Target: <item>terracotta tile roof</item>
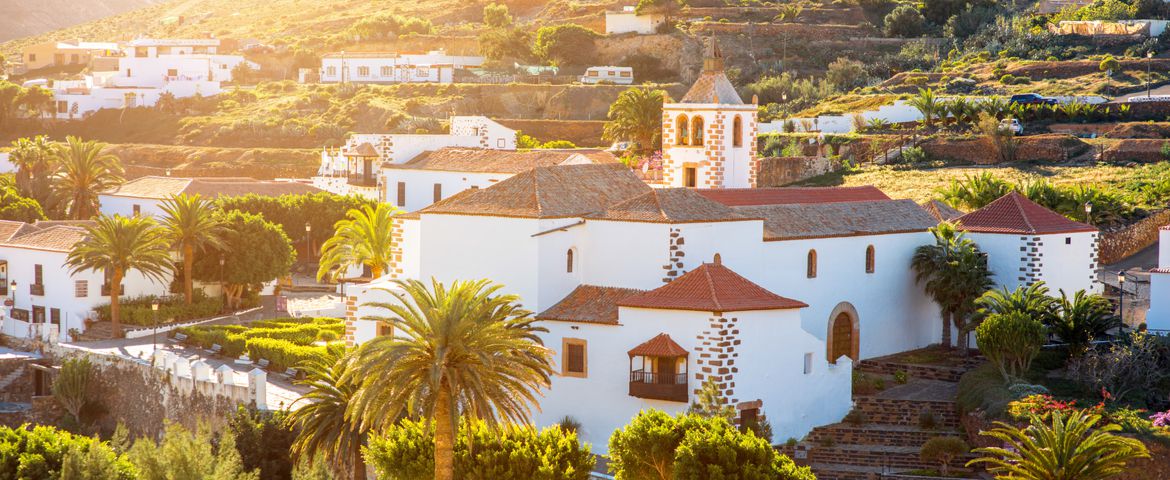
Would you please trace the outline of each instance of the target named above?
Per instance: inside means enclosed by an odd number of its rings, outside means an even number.
[[[555,218],[576,217],[604,210],[610,206],[643,194],[651,189],[628,168],[620,164],[584,164],[547,167],[541,167],[518,174],[484,189],[468,189],[423,209],[420,213],[479,215],[531,218]]]
[[[1057,213],[1047,209],[1033,202],[1018,192],[1014,191],[977,210],[964,215],[956,220],[962,230],[981,233],[1027,234],[1052,234],[1086,232],[1094,232],[1098,229],[1087,224],[1071,220]]]
[[[741,276],[719,263],[705,263],[659,288],[627,298],[619,302],[618,306],[659,309],[722,312],[803,308],[809,306],[802,302],[777,295]]]
[[[603,324],[618,324],[618,301],[643,292],[643,290],[611,287],[606,287],[587,285],[580,285],[569,294],[553,306],[536,316],[537,320],[564,321]]]
[[[383,168],[396,169],[512,174],[524,172],[534,168],[570,164],[585,164],[618,163],[618,159],[610,153],[594,149],[541,149],[521,151],[513,151],[451,147],[422,153],[411,160],[401,164],[387,164]]]
[[[1161,267],[1157,268],[1154,268],[1150,269],[1150,273],[1170,274],[1170,267]]]
[[[883,192],[874,186],[860,186],[858,187],[795,187],[773,188],[706,189],[698,190],[700,194],[707,198],[728,206],[828,203],[885,200],[891,199]]]
[[[708,199],[698,193],[694,189],[680,188],[666,188],[662,189],[653,189],[641,195],[612,206],[604,211],[588,215],[592,219],[662,223],[694,223],[748,220],[747,217],[722,204]]]
[[[635,347],[627,352],[631,356],[672,357],[688,356],[688,352],[682,347],[672,340],[668,334],[661,333],[651,339]]]
[[[938,223],[933,216],[912,200],[904,199],[837,203],[772,205],[735,207],[738,212],[747,216],[764,219],[764,241],[870,235],[926,231]]]
[[[36,229],[36,228],[29,224],[22,222],[4,220],[0,220],[0,243],[6,242],[17,236],[28,233]]]
[[[319,192],[322,191],[308,184],[293,182],[261,180],[243,177],[214,177],[186,178],[151,176],[145,176],[127,182],[117,189],[103,194],[114,196],[156,199],[166,199],[173,195],[184,194],[192,195],[199,194],[207,197],[230,196],[240,196],[252,193],[268,196],[277,196],[287,194],[298,194]]]
[[[70,252],[74,245],[84,239],[86,235],[86,230],[79,226],[54,225],[44,228],[35,228],[29,232],[12,238],[0,245],[22,248],[63,252]]]
[[[964,215],[963,212],[939,200],[931,200],[921,205],[923,209],[929,213],[939,222],[948,221],[952,221]]]

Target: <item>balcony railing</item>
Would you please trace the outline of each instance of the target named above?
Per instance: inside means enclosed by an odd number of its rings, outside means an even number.
[[[362,175],[350,175],[348,178],[348,184],[353,186],[366,187],[377,187],[377,177],[366,177]]]
[[[30,284],[30,294],[36,296],[41,296],[45,295],[45,286],[42,284]]]
[[[635,370],[630,372],[629,395],[640,398],[680,402],[688,402],[688,373],[666,374],[655,373],[644,370]]]

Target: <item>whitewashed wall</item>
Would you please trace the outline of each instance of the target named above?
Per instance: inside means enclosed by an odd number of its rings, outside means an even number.
[[[1044,281],[1052,296],[1059,295],[1059,290],[1064,289],[1070,296],[1080,289],[1099,294],[1104,287],[1096,281],[1095,244],[1096,233],[1083,232],[1079,233],[1034,236],[1014,234],[969,233],[968,237],[976,243],[988,256],[988,265],[994,275],[993,280],[1000,286],[1014,289],[1026,283],[1028,263],[1037,263],[1040,270],[1039,280]],[[1028,244],[1038,242],[1044,244],[1038,248],[1040,255],[1038,261],[1029,260],[1027,255],[1033,247]]]
[[[1164,227],[1159,233],[1159,268],[1150,274],[1150,306],[1146,316],[1146,320],[1150,329],[1165,330],[1170,330],[1170,227]]]
[[[634,33],[641,34],[652,34],[656,33],[658,26],[662,24],[665,20],[665,15],[659,14],[652,14],[638,15],[632,12],[605,12],[606,34],[613,34]]]
[[[512,174],[496,173],[476,173],[396,168],[383,168],[382,172],[385,196],[381,201],[409,212],[417,211],[434,203],[434,188],[436,184],[441,185],[441,198],[447,198],[470,188],[486,188],[513,175]],[[398,182],[404,182],[405,198],[402,202],[398,197]]]
[[[161,217],[164,213],[161,207],[164,201],[156,199],[140,198],[123,196],[105,195],[99,195],[100,212],[105,215],[120,215],[126,217],[130,217],[134,215],[134,206],[137,205],[140,209],[140,215],[144,216]]]

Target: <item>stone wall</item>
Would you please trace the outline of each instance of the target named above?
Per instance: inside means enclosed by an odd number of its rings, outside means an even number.
[[[524,134],[532,136],[543,142],[555,140],[567,140],[580,147],[592,147],[607,146],[602,137],[605,121],[599,120],[547,120],[525,119],[510,120],[506,119],[496,119],[497,122],[509,128],[518,130]]]
[[[1170,209],[1159,211],[1136,223],[1119,230],[1111,232],[1103,232],[1099,241],[1099,264],[1108,265],[1129,257],[1154,244],[1158,239],[1160,228],[1170,224]]]
[[[1137,162],[1150,163],[1163,161],[1167,159],[1162,153],[1162,147],[1170,141],[1163,139],[1124,139],[1118,141],[1104,150],[1102,160],[1108,162]]]
[[[804,157],[777,157],[760,159],[760,165],[758,187],[780,187],[838,170],[841,162],[825,157],[806,156]]]
[[[1084,153],[1090,148],[1086,143],[1069,135],[1045,134],[1017,138],[1018,146],[1015,158],[1019,161],[1055,162],[1066,160]],[[992,148],[988,140],[984,138],[933,138],[922,143],[921,148],[932,158],[944,160],[968,162],[979,164],[994,164],[1001,163],[999,158]]]

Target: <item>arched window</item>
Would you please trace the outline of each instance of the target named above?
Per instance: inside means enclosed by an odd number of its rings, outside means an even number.
[[[676,121],[676,132],[675,145],[687,145],[689,141],[689,121],[686,115],[679,115]]]
[[[574,268],[575,254],[574,249],[571,248],[566,251],[566,273],[574,273]]]
[[[691,146],[702,146],[704,143],[704,119],[700,116],[696,116],[692,119],[691,134]]]
[[[741,117],[738,115],[734,116],[732,132],[733,138],[733,147],[743,147],[743,134],[742,130],[743,126]]]
[[[817,252],[814,250],[809,250],[807,257],[807,278],[817,278]]]
[[[866,250],[866,273],[874,273],[875,269],[875,249],[873,245],[869,245]]]

